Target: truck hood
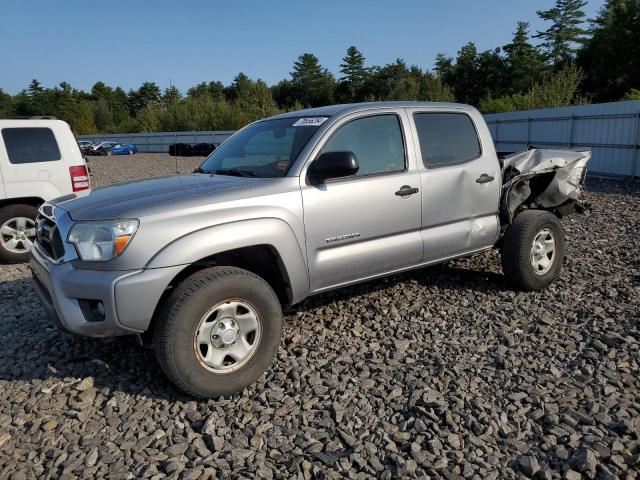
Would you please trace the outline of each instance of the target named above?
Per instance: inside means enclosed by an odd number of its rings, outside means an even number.
[[[261,179],[217,175],[199,174],[189,174],[154,178],[146,180],[127,182],[94,189],[90,194],[83,196],[69,195],[52,200],[50,203],[68,212],[73,220],[105,220],[125,217],[127,213],[147,206],[170,202],[200,195],[214,194],[218,192],[245,187],[257,183]]]

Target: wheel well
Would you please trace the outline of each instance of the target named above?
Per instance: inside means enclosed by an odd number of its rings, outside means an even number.
[[[36,197],[23,197],[19,198],[0,199],[0,208],[8,205],[21,204],[25,204],[30,205],[35,207],[39,207],[45,201],[40,198]]]
[[[181,271],[172,279],[157,305],[149,329],[144,335],[146,343],[151,336],[155,319],[173,290],[177,286],[186,278],[200,270],[214,266],[233,266],[247,270],[259,276],[272,287],[282,305],[287,306],[292,303],[293,296],[289,278],[281,258],[276,249],[270,245],[258,245],[245,247],[218,253],[201,259],[191,264]]]
[[[264,279],[274,290],[282,304],[289,304],[292,300],[292,292],[289,278],[281,258],[276,249],[270,245],[256,245],[218,253],[195,262],[177,276],[175,280],[181,280],[198,270],[212,266],[232,266],[248,270]]]

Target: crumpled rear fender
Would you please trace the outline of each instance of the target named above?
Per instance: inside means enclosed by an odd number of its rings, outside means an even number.
[[[503,192],[501,202],[501,215],[503,223],[511,223],[518,209],[522,206],[552,210],[564,207],[571,203],[577,203],[582,193],[587,166],[591,156],[591,151],[548,150],[544,149],[534,149],[509,156],[504,160],[503,179]]]

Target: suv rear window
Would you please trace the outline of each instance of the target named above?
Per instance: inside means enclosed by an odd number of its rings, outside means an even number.
[[[56,161],[61,159],[60,152],[53,133],[50,128],[41,128],[6,128],[2,129],[2,135],[9,159],[10,163],[15,164],[21,164],[43,162]]]
[[[471,118],[467,114],[455,113],[414,113],[415,124],[418,135],[423,162],[426,167],[437,167],[466,162],[480,156],[481,150],[477,134]]]

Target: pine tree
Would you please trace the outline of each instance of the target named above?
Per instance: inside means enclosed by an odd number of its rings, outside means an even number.
[[[297,101],[294,87],[291,80],[283,79],[271,87],[271,92],[274,99],[279,107],[285,109],[294,108],[292,107],[297,104],[301,107],[296,109],[298,110],[304,107]]]
[[[26,100],[25,109],[21,114],[32,115],[53,115],[57,114],[54,96],[54,92],[50,89],[44,88],[37,79],[33,79],[30,84],[27,90],[23,91]]]
[[[442,53],[438,53],[435,60],[435,67],[434,69],[440,78],[441,77],[445,82],[450,80],[453,74],[454,67],[453,66],[453,60],[451,57],[447,57]]]
[[[240,72],[233,80],[232,84],[228,87],[224,89],[225,96],[227,100],[233,100],[237,98],[244,91],[250,89],[253,82],[247,75],[242,72]]]
[[[259,79],[256,81],[251,80],[247,75],[241,73],[235,77],[231,87],[234,95],[232,101],[234,106],[237,106],[240,111],[247,116],[247,122],[253,121],[276,114],[278,109],[270,90],[264,81]]]
[[[131,111],[131,115],[135,117],[139,111],[146,107],[146,106],[159,103],[161,96],[161,92],[159,86],[154,82],[144,82],[137,91],[130,91],[129,96],[129,107]]]
[[[516,31],[513,37],[512,42],[502,47],[506,55],[507,68],[510,79],[510,93],[517,93],[526,91],[535,83],[539,82],[544,76],[546,68],[543,56],[536,47],[529,42],[529,36],[528,31],[529,23],[525,22],[518,22]]]
[[[181,94],[178,88],[172,85],[164,89],[162,97],[162,104],[169,106],[174,105],[179,102],[181,98]]]
[[[588,2],[585,0],[556,0],[555,6],[548,10],[543,11],[537,10],[537,15],[543,20],[551,22],[551,26],[545,31],[538,31],[534,37],[544,40],[542,44],[546,51],[549,58],[554,66],[558,67],[563,65],[573,59],[577,50],[575,45],[584,42],[584,36],[587,32],[581,27],[585,20],[585,15],[582,9]]]
[[[93,100],[98,100],[102,98],[108,99],[113,92],[113,89],[102,82],[98,80],[92,87],[91,92],[91,96]]]
[[[13,97],[4,91],[0,87],[0,118],[5,118],[9,116],[14,114],[14,104]]]
[[[584,47],[579,51],[577,61],[585,72],[586,77],[583,83],[583,89],[597,101],[602,102],[619,100],[634,89],[640,89],[640,0],[608,0],[596,19],[592,22],[594,27],[592,37],[586,42]]]
[[[296,100],[306,106],[311,107],[326,105],[332,103],[335,81],[333,75],[325,68],[320,65],[318,58],[314,54],[306,53],[299,56],[294,65],[294,69],[291,73],[292,83],[294,89]]]
[[[75,107],[80,99],[79,92],[73,89],[69,83],[64,81],[59,84],[60,85],[52,90],[56,111],[55,115],[59,118],[68,122],[72,121],[74,113],[77,111]]]
[[[30,84],[28,88],[28,91],[31,96],[35,95],[39,93],[42,93],[44,90],[41,84],[37,79],[33,79]]]
[[[350,101],[355,101],[359,99],[359,93],[366,81],[368,72],[365,66],[365,56],[354,46],[349,47],[345,56],[342,60],[343,62],[340,66],[340,72],[344,75],[340,79],[340,87],[346,89],[348,96],[345,100]]]
[[[476,45],[472,41],[463,46],[458,52],[455,60],[455,64],[452,64],[445,80],[453,89],[457,100],[463,103],[473,104],[477,104],[484,95],[483,79],[479,71],[479,57]],[[442,68],[438,65],[438,72]]]
[[[224,93],[225,89],[224,85],[219,81],[212,81],[207,84],[206,82],[202,82],[193,87],[189,88],[187,91],[187,97],[195,97],[208,96],[214,99],[218,99],[222,97]]]
[[[418,100],[420,92],[420,85],[422,78],[422,72],[416,67],[408,68],[404,60],[398,58],[395,62],[381,67],[377,66],[372,67],[366,82],[362,89],[363,96],[368,100],[378,101],[397,100]]]

